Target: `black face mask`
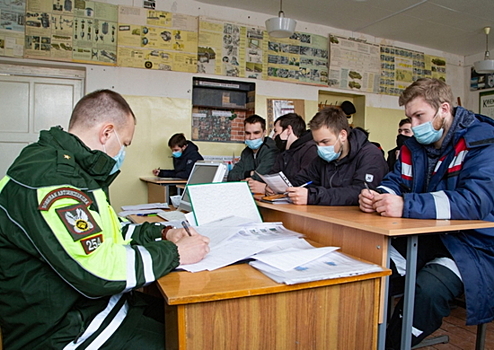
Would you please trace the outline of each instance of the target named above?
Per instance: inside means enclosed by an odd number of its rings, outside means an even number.
[[[285,151],[287,142],[287,140],[283,140],[281,139],[279,134],[275,136],[274,140],[276,144],[276,147],[281,151]]]
[[[404,142],[410,138],[410,136],[406,136],[401,134],[398,134],[396,140],[396,144],[398,148],[401,148],[403,146]]]

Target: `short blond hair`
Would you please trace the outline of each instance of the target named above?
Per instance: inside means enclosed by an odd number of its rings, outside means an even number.
[[[427,103],[435,109],[439,109],[440,105],[446,101],[451,107],[452,105],[454,97],[450,86],[440,79],[430,78],[421,78],[414,82],[403,91],[399,98],[399,105],[404,106],[412,100],[418,97],[422,97]]]

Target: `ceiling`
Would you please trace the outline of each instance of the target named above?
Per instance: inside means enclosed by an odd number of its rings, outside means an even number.
[[[383,38],[421,46],[464,56],[482,53],[485,51],[485,35],[483,30],[484,26],[491,26],[492,30],[489,36],[489,49],[494,49],[494,0],[336,0],[285,0],[282,5],[285,16],[300,21],[319,24],[355,32],[369,35],[379,38]],[[276,0],[197,0],[204,3],[240,9],[277,16],[280,9],[280,2]]]

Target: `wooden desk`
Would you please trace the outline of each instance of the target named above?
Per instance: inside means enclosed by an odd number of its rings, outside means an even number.
[[[451,232],[461,230],[487,228],[494,227],[494,222],[490,222],[474,220],[429,220],[382,217],[376,214],[370,214],[361,212],[358,207],[300,206],[289,204],[273,204],[257,202],[260,211],[264,221],[282,221],[285,227],[305,234],[307,238],[325,245],[339,246],[343,252],[383,266],[389,266],[389,260],[388,249],[391,237],[398,236],[407,236],[408,242],[407,257],[407,270],[404,301],[404,317],[401,349],[405,350],[410,348],[412,326],[415,285],[416,258],[418,243],[417,234]],[[387,301],[387,285],[382,283],[381,300],[382,305],[380,319],[379,340],[378,349],[384,349],[386,317]]]
[[[157,283],[165,299],[166,349],[228,350],[261,349],[375,349],[377,342],[377,323],[379,311],[379,293],[382,276],[389,274],[389,270],[373,274],[306,283],[289,286],[275,282],[247,264],[231,265],[217,270],[194,273],[184,272],[173,272],[159,279]]]
[[[187,179],[173,178],[147,177],[140,177],[139,179],[147,183],[148,191],[148,203],[170,203],[170,194],[169,187],[171,186],[184,185],[187,183]]]

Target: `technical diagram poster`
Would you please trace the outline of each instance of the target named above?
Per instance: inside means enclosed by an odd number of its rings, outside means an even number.
[[[23,57],[24,36],[25,26],[24,28],[25,18],[25,0],[0,0],[0,56]]]
[[[72,61],[72,39],[74,20],[74,9],[72,0],[63,1],[41,0],[28,0],[26,3],[26,17],[24,57],[33,58],[43,58],[64,61]]]
[[[405,49],[396,47],[382,45],[380,48],[381,70],[380,92],[385,94],[398,96],[409,85],[414,81],[424,76],[423,71],[425,67],[424,58],[424,54],[420,52]]]
[[[117,34],[118,6],[94,1],[74,0],[74,7],[73,46],[73,60],[80,62],[116,65],[117,61]]]
[[[330,36],[330,72],[329,85],[333,87],[357,91],[379,93],[380,73],[380,65],[379,46],[356,40],[350,38],[346,39],[341,37],[334,36]]]
[[[272,80],[313,84],[327,86],[328,82],[328,64],[329,54],[327,37],[308,33],[295,32],[290,38],[282,39],[269,37],[267,56],[267,65],[268,75],[267,79]]]
[[[193,73],[197,71],[197,53],[198,21],[197,17],[161,11],[119,6],[118,49],[118,66],[188,72]]]
[[[51,59],[63,61],[72,61],[116,65],[116,46],[117,6],[99,2],[79,0],[28,0],[26,6],[26,18],[25,57]]]
[[[257,27],[210,18],[200,17],[199,22],[198,59],[198,67],[197,72],[202,73],[213,74],[236,77],[245,77],[259,79],[266,79],[265,58],[266,34],[262,27]]]

